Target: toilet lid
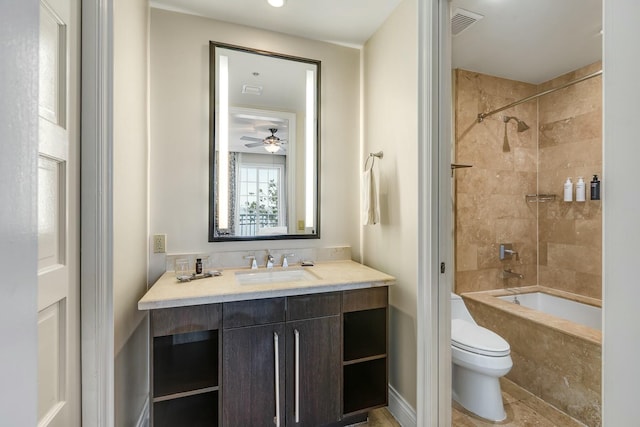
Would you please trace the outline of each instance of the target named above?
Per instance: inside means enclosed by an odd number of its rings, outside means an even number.
[[[473,353],[490,356],[505,356],[510,354],[510,346],[504,339],[494,332],[480,326],[461,319],[452,319],[452,327],[451,331],[452,345],[456,347]]]

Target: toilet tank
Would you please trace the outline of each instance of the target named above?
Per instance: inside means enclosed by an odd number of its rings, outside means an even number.
[[[462,298],[458,295],[451,293],[451,319],[462,319],[474,324],[476,324],[469,312]]]

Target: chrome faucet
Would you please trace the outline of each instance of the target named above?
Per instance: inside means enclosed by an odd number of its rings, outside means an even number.
[[[519,273],[514,272],[510,269],[508,269],[502,271],[502,277],[503,279],[514,278],[524,279],[524,275]]]
[[[296,255],[292,253],[290,254],[284,254],[283,257],[282,266],[283,268],[287,268],[289,264],[287,258],[295,256]]]
[[[269,269],[273,268],[274,266],[274,258],[272,254],[268,251],[267,250],[267,255],[266,268]]]
[[[253,255],[248,255],[250,256],[245,256],[244,259],[252,260],[251,261],[251,269],[256,269],[258,268],[256,260],[256,257]]]

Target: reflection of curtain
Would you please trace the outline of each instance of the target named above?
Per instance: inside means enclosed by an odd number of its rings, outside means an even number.
[[[237,202],[236,191],[238,157],[239,153],[235,152],[229,152],[229,199],[228,228],[221,230],[218,226],[218,214],[217,207],[216,205],[214,228],[215,226],[216,236],[235,236],[235,225],[236,219],[235,215]],[[216,198],[219,193],[218,189],[219,181],[216,173],[214,177],[214,183],[216,190]],[[218,157],[216,154],[215,159],[215,167],[216,171],[219,170],[218,165]]]
[[[237,203],[237,170],[240,152],[230,152],[229,155],[229,234],[234,237],[236,234],[235,228]]]

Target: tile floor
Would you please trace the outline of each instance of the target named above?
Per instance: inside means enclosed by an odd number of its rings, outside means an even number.
[[[501,381],[502,391],[507,419],[498,423],[493,423],[482,419],[468,412],[457,403],[453,402],[452,427],[485,427],[494,425],[516,427],[527,427],[531,426],[542,427],[585,427],[583,424],[556,409],[532,394],[503,377]]]
[[[502,391],[507,419],[498,423],[493,423],[480,418],[467,411],[454,401],[452,415],[452,427],[479,427],[498,426],[521,427],[585,427],[581,423],[549,405],[545,402],[507,379],[501,378]],[[401,427],[389,412],[387,408],[380,408],[369,413],[369,419],[367,423],[360,424],[357,426],[384,427]]]
[[[380,408],[369,412],[369,417],[367,423],[360,424],[357,426],[382,427],[401,427],[399,423],[395,419],[388,410],[387,408]]]

